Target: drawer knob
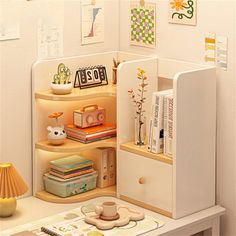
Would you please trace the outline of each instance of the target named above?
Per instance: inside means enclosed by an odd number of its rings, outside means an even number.
[[[140,185],[141,184],[144,184],[145,182],[145,178],[144,177],[140,177],[138,181]]]

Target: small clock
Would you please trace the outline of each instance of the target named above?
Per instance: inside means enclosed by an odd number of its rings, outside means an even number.
[[[94,66],[96,67],[80,68],[80,69],[76,71],[76,74],[74,83],[74,87],[77,88],[79,87],[80,89],[94,87],[108,84],[107,75],[105,66]]]

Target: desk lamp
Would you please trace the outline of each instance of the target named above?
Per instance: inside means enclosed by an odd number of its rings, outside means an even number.
[[[0,163],[0,217],[6,217],[10,216],[15,212],[16,206],[16,199],[15,197],[22,195],[26,192],[27,192],[28,188],[24,181],[11,163]]]

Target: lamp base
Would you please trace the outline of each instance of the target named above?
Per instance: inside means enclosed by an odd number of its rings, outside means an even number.
[[[7,217],[11,216],[15,212],[17,203],[16,202],[16,198],[0,198],[0,217]]]

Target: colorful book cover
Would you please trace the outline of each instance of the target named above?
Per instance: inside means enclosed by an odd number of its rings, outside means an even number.
[[[102,137],[89,140],[84,140],[76,138],[69,136],[67,136],[67,138],[75,141],[80,142],[85,144],[97,141],[102,141],[100,140],[108,139],[114,137],[116,137],[116,134],[112,134],[114,135],[110,135]]]
[[[87,136],[85,135],[95,134],[101,132],[103,132],[109,130],[116,129],[116,125],[113,123],[104,123],[104,124],[96,126],[85,128],[80,128],[70,124],[65,126],[65,131],[73,131],[77,133],[78,134],[84,135]]]
[[[105,132],[104,132],[91,135],[82,136],[73,132],[69,131],[67,131],[67,136],[68,136],[82,140],[91,140],[104,137],[112,135],[116,135],[116,130],[110,130]]]
[[[79,170],[84,169],[82,168],[93,166],[93,163],[89,163],[89,164],[82,165],[78,167],[68,169],[64,169],[53,165],[49,165],[49,168],[52,169],[60,171],[66,173],[71,172],[69,171]]]
[[[91,168],[91,169],[86,170],[79,172],[66,175],[64,175],[57,173],[53,171],[49,171],[50,174],[53,175],[54,175],[63,179],[66,179],[82,175],[93,172],[95,170]]]
[[[73,156],[68,156],[63,158],[57,159],[49,162],[50,165],[58,167],[62,169],[73,169],[80,166],[88,164],[92,164],[93,162],[91,160],[87,159],[84,157],[77,155],[71,155]]]
[[[59,174],[64,175],[71,175],[69,174],[79,173],[85,170],[91,169],[93,166],[92,165],[78,169],[76,169],[69,171],[66,172],[62,171],[52,168],[50,170]]]

